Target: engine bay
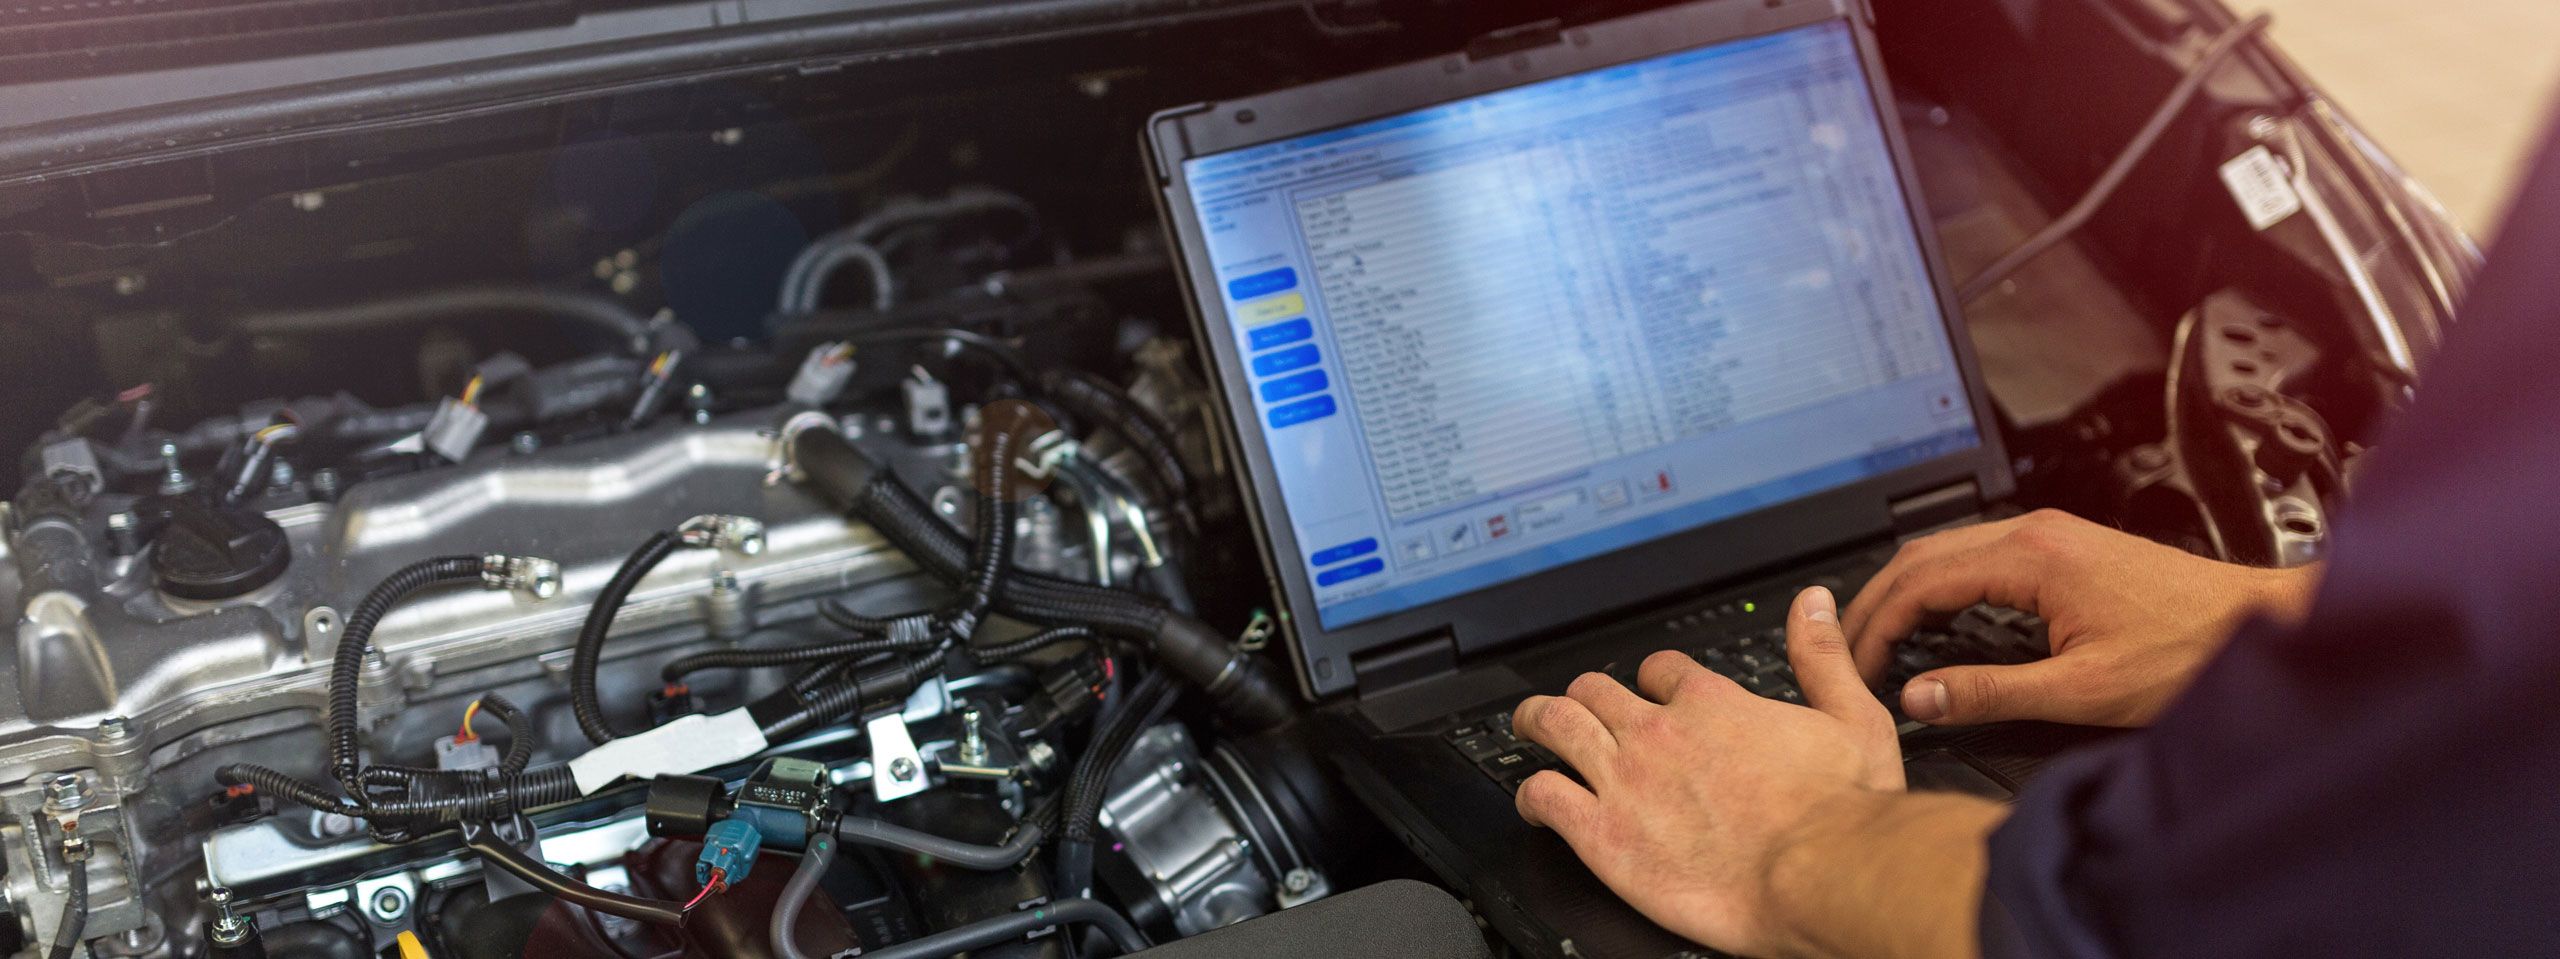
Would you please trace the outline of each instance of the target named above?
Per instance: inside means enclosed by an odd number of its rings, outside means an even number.
[[[1048,30],[910,36],[894,8],[831,14],[880,28],[882,45],[679,85],[558,89],[480,108],[47,173],[38,163],[0,177],[0,441],[23,451],[0,547],[0,606],[16,613],[14,656],[0,659],[1,953],[87,942],[97,955],[774,956],[1064,956],[1186,938],[1388,878],[1428,876],[1335,781],[1272,642],[1271,597],[1151,198],[1136,131],[1155,109],[1452,52],[1519,24],[1596,18],[1649,4],[1203,4]],[[2061,507],[2220,559],[2280,566],[2316,560],[2358,457],[2408,394],[2476,257],[2332,107],[2272,52],[2210,85],[2120,191],[2131,199],[1975,302],[1968,317],[2029,507]],[[1957,276],[1970,276],[2057,218],[2231,17],[2218,4],[2141,0],[1873,3],[1934,218]],[[2264,229],[2235,209],[2218,167],[2251,147],[2272,150],[2327,213]]]

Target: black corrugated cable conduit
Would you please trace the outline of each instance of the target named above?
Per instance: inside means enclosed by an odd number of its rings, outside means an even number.
[[[328,724],[331,773],[351,795],[360,795],[359,768],[358,692],[362,669],[374,630],[393,607],[415,593],[433,587],[482,581],[485,560],[478,556],[448,556],[423,560],[402,568],[367,593],[347,620],[334,659],[328,690]]]
[[[1208,625],[1136,594],[1017,571],[1005,578],[994,594],[994,611],[1042,625],[1084,624],[1146,644],[1162,665],[1203,690],[1231,724],[1246,732],[1262,731],[1287,721],[1295,713],[1292,700],[1257,660]],[[886,469],[832,430],[807,428],[789,437],[793,461],[808,483],[838,507],[862,519],[923,568],[948,581],[960,581],[967,569],[968,543],[942,523]]]

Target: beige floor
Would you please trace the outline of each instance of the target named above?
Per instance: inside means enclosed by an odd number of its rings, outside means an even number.
[[[2523,161],[2552,117],[2550,96],[2560,85],[2560,0],[2225,0],[2241,13],[2263,8],[2275,13],[2274,37],[2295,59],[2470,228],[2485,241],[2493,233]]]

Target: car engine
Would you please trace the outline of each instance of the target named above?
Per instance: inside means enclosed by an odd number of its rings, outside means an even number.
[[[1194,934],[1324,895],[1334,798],[1285,724],[1295,704],[1249,652],[1260,637],[1221,635],[1194,617],[1182,570],[1196,532],[1192,476],[1208,452],[1163,419],[1202,402],[1171,343],[1139,341],[1129,387],[1077,370],[1032,372],[1017,347],[964,329],[843,331],[791,357],[700,345],[680,324],[631,316],[599,296],[466,288],[406,300],[252,321],[291,331],[470,312],[548,317],[601,330],[611,350],[539,367],[507,351],[468,363],[463,387],[431,404],[377,409],[345,395],[271,401],[174,432],[152,428],[150,389],[105,399],[48,435],[14,504],[0,601],[22,610],[8,718],[7,924],[22,945],[88,938],[103,952],[247,955],[282,949],[362,956],[428,933],[444,948],[512,955],[526,941],[629,956],[679,948],[669,930],[800,915],[799,940],[827,953],[916,939],[960,916],[1066,914],[1106,885],[1138,923]],[[841,840],[835,870],[785,891],[786,865],[754,869],[759,847],[805,852]],[[1019,864],[1053,835],[1072,895]],[[765,366],[789,368],[773,402],[730,403],[721,395],[756,392]],[[76,916],[77,928],[43,929],[37,916]]]

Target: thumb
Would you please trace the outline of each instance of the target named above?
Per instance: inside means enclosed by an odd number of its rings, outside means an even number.
[[[1933,670],[1911,679],[1901,693],[1902,710],[1910,718],[1937,725],[1968,725],[2024,719],[2055,719],[2072,711],[2065,699],[2071,665],[2062,659],[2047,659],[2025,664],[2001,666],[1959,666]]]

